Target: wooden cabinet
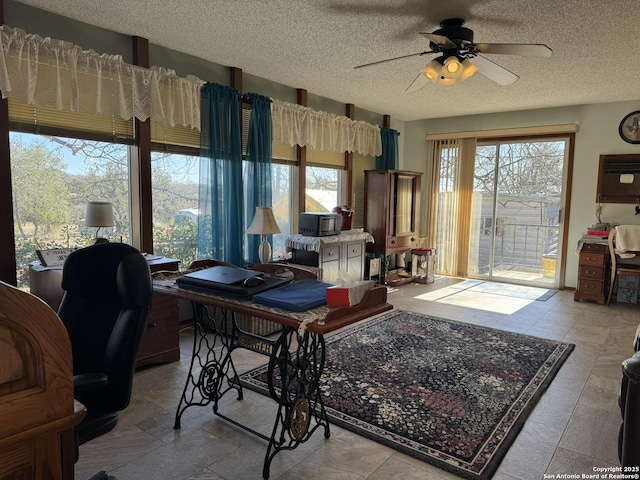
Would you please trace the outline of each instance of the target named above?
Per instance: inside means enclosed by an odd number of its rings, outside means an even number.
[[[180,356],[179,343],[179,310],[178,299],[154,292],[147,326],[139,352],[136,366],[173,362],[179,360]],[[53,310],[57,311],[64,292],[61,287],[62,270],[41,270],[37,264],[30,267],[29,275],[31,292],[46,302]],[[176,271],[179,267],[179,260],[161,257],[163,258],[148,261],[151,273],[161,271]]]
[[[374,243],[367,244],[366,252],[383,257],[383,268],[380,277],[380,283],[386,283],[389,271],[386,267],[386,260],[389,255],[396,254],[404,254],[408,251],[418,246],[420,192],[421,173],[395,170],[370,170],[365,172],[365,194],[364,227],[374,238]]]
[[[293,245],[291,262],[297,264],[317,267],[321,269],[321,280],[331,284],[335,283],[341,270],[346,272],[355,280],[363,280],[364,270],[365,240],[372,238],[367,232],[361,233],[352,231],[335,236],[325,237],[312,237],[297,235],[288,238],[288,243]]]
[[[574,301],[587,300],[593,300],[600,304],[604,304],[608,293],[610,270],[610,261],[608,247],[607,245],[594,243],[584,243],[579,254],[579,267],[577,287],[574,296]]]
[[[137,357],[136,367],[160,363],[167,363],[176,361],[180,359],[179,336],[179,303],[178,298],[154,292],[146,330]],[[157,260],[148,261],[151,273],[162,271],[178,271],[180,261],[164,257]]]

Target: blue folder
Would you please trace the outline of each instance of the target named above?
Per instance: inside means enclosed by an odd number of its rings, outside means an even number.
[[[291,311],[298,312],[311,309],[321,305],[326,304],[326,289],[333,285],[313,279],[303,279],[285,286],[273,289],[257,294],[253,295],[252,299],[254,302]]]

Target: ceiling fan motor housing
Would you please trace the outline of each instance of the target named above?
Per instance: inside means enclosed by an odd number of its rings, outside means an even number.
[[[473,44],[473,32],[471,29],[464,27],[464,20],[459,18],[445,19],[440,24],[441,28],[432,33],[446,37],[455,43],[459,46],[466,43]],[[450,49],[449,48],[430,42],[430,46],[433,50],[438,52]]]

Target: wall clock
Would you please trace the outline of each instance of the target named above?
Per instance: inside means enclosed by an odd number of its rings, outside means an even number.
[[[623,140],[629,143],[636,144],[640,144],[640,111],[635,111],[625,116],[621,122],[619,128],[619,134]]]

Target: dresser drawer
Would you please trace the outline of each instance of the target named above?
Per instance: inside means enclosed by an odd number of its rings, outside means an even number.
[[[605,253],[601,253],[581,252],[579,262],[581,266],[587,265],[588,266],[604,266],[606,257]]]
[[[603,253],[607,252],[609,246],[601,244],[598,244],[584,243],[581,249],[581,252],[590,252]]]
[[[581,265],[579,269],[579,279],[588,279],[603,280],[605,271],[604,267]]]
[[[328,246],[322,248],[321,253],[321,258],[322,262],[326,262],[334,260],[339,260],[340,256],[340,244]]]
[[[603,293],[603,283],[602,281],[587,279],[579,279],[578,287],[579,293],[599,295]]]
[[[363,252],[363,243],[352,243],[346,245],[346,255],[348,258],[361,256]]]

